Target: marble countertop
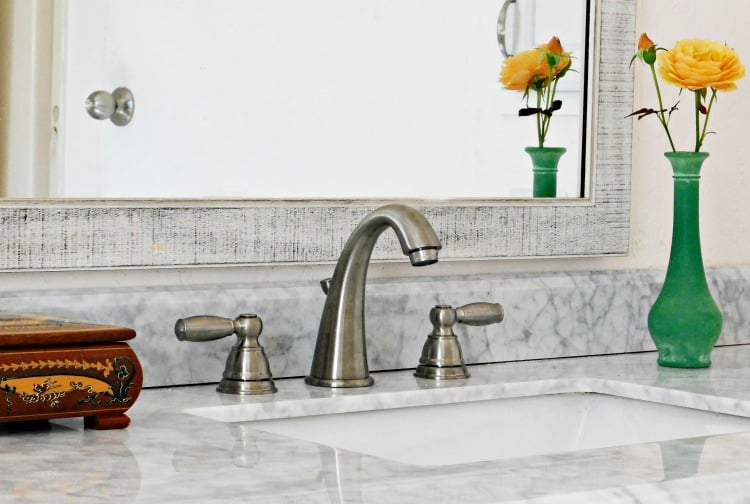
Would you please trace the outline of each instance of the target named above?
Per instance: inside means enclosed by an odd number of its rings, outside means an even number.
[[[81,419],[58,420],[39,430],[20,431],[4,426],[0,432],[0,502],[29,503],[171,502],[190,503],[231,502],[257,503],[520,502],[558,503],[705,502],[750,502],[750,432],[615,447],[441,467],[414,466],[261,432],[244,420],[567,392],[596,392],[750,417],[750,345],[716,348],[711,369],[681,370],[657,367],[655,352],[471,366],[471,379],[442,386],[413,377],[411,371],[376,373],[374,388],[333,391],[305,386],[300,379],[276,380],[279,392],[271,396],[244,398],[220,395],[210,385],[145,390],[129,412],[132,422],[128,429],[111,431],[84,430]],[[228,423],[206,418],[220,405],[236,422]]]

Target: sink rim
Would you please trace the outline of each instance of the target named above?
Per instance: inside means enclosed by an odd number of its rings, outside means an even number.
[[[197,394],[196,400],[209,405],[187,408],[182,411],[187,414],[223,423],[231,423],[343,413],[498,399],[569,393],[595,393],[737,416],[750,417],[750,401],[741,401],[731,398],[618,380],[590,377],[574,377],[531,380],[501,383],[457,383],[437,384],[428,380],[413,379],[417,382],[427,382],[428,388],[418,388],[405,390],[391,390],[376,386],[367,388],[339,390],[335,389],[321,389],[304,385],[302,378],[275,380],[280,391],[274,395],[256,396],[233,396],[217,393],[212,389],[205,389],[204,394]]]

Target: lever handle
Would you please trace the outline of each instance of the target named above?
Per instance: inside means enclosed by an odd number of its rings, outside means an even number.
[[[219,339],[235,333],[235,325],[234,320],[227,318],[215,316],[200,315],[177,320],[175,327],[175,333],[178,340],[182,341],[201,342]]]
[[[502,322],[504,315],[503,307],[498,303],[479,302],[469,304],[456,308],[456,322],[471,326],[483,326]]]

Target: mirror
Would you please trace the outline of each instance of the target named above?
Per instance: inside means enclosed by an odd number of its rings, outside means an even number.
[[[14,238],[0,243],[0,268],[7,270],[278,263],[335,262],[342,245],[355,225],[370,210],[385,200],[366,198],[355,200],[282,200],[162,201],[144,200],[116,201],[4,200],[0,213],[6,235]],[[591,174],[586,198],[522,201],[495,197],[426,199],[417,197],[397,197],[419,208],[432,223],[445,245],[440,259],[462,259],[617,254],[627,251],[629,218],[629,168],[631,137],[630,122],[621,119],[630,111],[632,103],[632,75],[626,70],[632,51],[621,42],[634,39],[635,0],[598,0],[593,7],[595,24],[590,31],[594,49],[591,53],[592,96],[583,121],[592,126],[584,151]],[[375,254],[376,259],[400,258],[399,247],[386,241]],[[493,68],[491,79],[495,84],[498,68]],[[145,113],[136,108],[136,118]],[[112,125],[90,122],[98,127]]]
[[[92,199],[150,198],[182,199],[368,199],[401,198],[422,199],[532,197],[531,160],[521,147],[537,145],[534,117],[518,118],[518,110],[526,104],[522,93],[506,90],[497,81],[504,59],[497,44],[496,23],[502,0],[319,0],[312,4],[306,0],[223,0],[219,3],[196,0],[131,0],[126,10],[119,7],[121,0],[79,0],[62,3],[55,13],[60,28],[53,53],[59,80],[54,103],[56,135],[51,172],[37,176],[48,180],[46,192],[13,191],[5,196]],[[557,34],[573,54],[572,67],[556,90],[563,107],[555,113],[547,144],[565,147],[568,152],[560,161],[557,196],[584,196],[587,17],[588,0],[510,0],[504,21],[515,52],[535,47]],[[122,127],[93,119],[84,112],[84,98],[97,88],[109,94],[120,85],[132,89],[135,106],[133,121]]]

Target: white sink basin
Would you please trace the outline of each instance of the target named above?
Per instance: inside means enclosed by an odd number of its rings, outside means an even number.
[[[263,431],[419,466],[442,466],[564,452],[631,444],[746,431],[750,431],[750,418],[740,417],[593,393],[586,394],[574,393],[502,399],[362,412],[255,421],[252,426]]]

